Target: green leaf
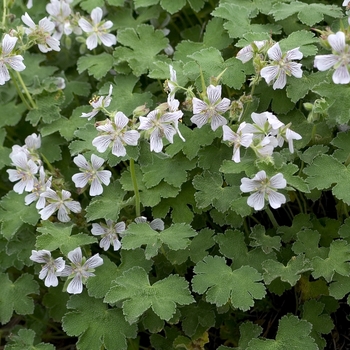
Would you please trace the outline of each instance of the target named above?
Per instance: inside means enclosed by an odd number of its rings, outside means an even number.
[[[9,166],[11,162],[9,156],[11,152],[11,149],[8,148],[3,146],[3,143],[5,139],[6,135],[6,131],[4,128],[0,128],[0,169],[7,165]]]
[[[287,349],[292,350],[297,350],[301,349],[306,350],[317,350],[318,348],[314,340],[310,335],[312,326],[308,321],[298,319],[298,317],[291,315],[285,315],[280,320],[279,325],[275,340],[267,339],[254,339],[250,341],[247,350],[272,350],[270,349],[279,350]]]
[[[123,275],[115,280],[116,285],[110,289],[105,298],[105,302],[112,303],[123,301],[122,306],[125,317],[130,324],[135,323],[144,312],[150,308],[163,320],[169,321],[176,311],[176,305],[187,305],[195,301],[190,293],[188,286],[188,282],[182,277],[175,275],[171,275],[164,279],[158,281],[151,285],[146,272],[142,267],[134,267],[126,271]]]
[[[310,261],[305,259],[304,255],[299,255],[297,256],[293,256],[288,262],[286,266],[280,262],[270,259],[262,263],[262,266],[264,271],[264,280],[266,284],[270,284],[275,279],[279,277],[283,282],[288,282],[292,287],[296,284],[300,278],[301,274],[312,269],[310,265]]]
[[[263,328],[258,325],[251,322],[245,322],[239,326],[240,333],[239,346],[238,350],[239,349],[243,350],[248,348],[248,345],[251,339],[258,337],[261,333]]]
[[[319,247],[319,242],[321,235],[317,231],[309,229],[305,229],[297,233],[297,241],[293,245],[292,249],[295,254],[305,254],[305,257],[310,260],[317,256],[324,259],[327,257],[329,248],[323,247]]]
[[[0,296],[0,323],[5,324],[11,319],[13,312],[15,312],[20,315],[32,314],[34,310],[34,302],[32,298],[27,295],[31,294],[38,294],[39,290],[39,286],[37,282],[33,280],[33,276],[25,273],[20,276],[14,283],[9,279],[8,275],[4,273],[0,273],[0,283],[1,287]]]
[[[35,332],[31,329],[20,329],[17,335],[13,334],[12,333],[9,337],[10,342],[6,345],[4,349],[7,350],[21,350],[25,349],[36,350],[55,350],[55,348],[52,344],[42,343],[42,342],[38,344],[34,345]]]
[[[226,259],[216,256],[207,256],[204,260],[198,263],[194,268],[195,275],[192,280],[192,286],[194,291],[200,294],[206,293],[206,300],[211,303],[215,304],[219,307],[229,302],[236,308],[245,311],[254,305],[254,299],[262,299],[266,293],[264,285],[261,283],[262,277],[258,271],[249,266],[242,266],[241,268],[234,270],[226,264]]]
[[[102,195],[94,197],[86,209],[86,215],[87,221],[91,221],[103,218],[107,220],[117,221],[119,217],[120,210],[122,209],[124,203],[123,199],[125,195],[125,193],[122,189],[119,181],[115,181],[109,185],[107,190],[104,191]]]
[[[98,55],[89,55],[83,56],[79,58],[77,63],[77,67],[79,74],[80,74],[86,70],[88,71],[88,74],[98,80],[104,77],[109,71],[113,66],[114,60],[112,55],[111,55],[104,52]]]
[[[175,1],[171,0],[160,0],[160,4],[162,8],[171,14],[173,14],[176,12],[177,12],[183,8],[186,4],[186,0],[179,0]]]
[[[290,4],[284,3],[279,3],[275,4],[270,12],[272,14],[276,21],[282,20],[291,16],[296,13],[297,13],[300,21],[308,26],[312,26],[318,23],[323,21],[325,15],[335,18],[341,18],[343,15],[342,10],[338,6],[334,5],[327,5],[320,3],[307,4],[302,2],[294,1]]]
[[[324,277],[327,282],[331,282],[335,272],[343,276],[350,276],[350,262],[349,264],[350,245],[346,241],[342,240],[336,240],[331,243],[329,251],[328,257],[324,259],[318,256],[312,259],[312,265],[314,269],[311,275],[315,278]]]
[[[123,29],[118,32],[118,43],[124,45],[124,47],[117,47],[113,54],[118,63],[126,61],[129,65],[135,75],[139,76],[146,73],[152,66],[156,58],[160,59],[159,52],[167,47],[168,43],[168,39],[166,38],[161,30],[154,30],[153,26],[145,24],[140,24],[136,29],[132,28],[127,28]]]
[[[116,349],[127,350],[127,342],[126,338],[135,338],[137,329],[136,325],[130,325],[126,322],[121,309],[114,308],[112,309],[102,302],[102,300],[89,297],[85,291],[79,295],[72,295],[67,304],[67,308],[75,310],[67,313],[62,320],[62,326],[65,332],[70,336],[75,336],[80,338],[76,344],[78,350],[93,349],[99,349],[103,346],[107,350],[112,350]]]
[[[174,224],[169,228],[159,232],[154,230],[146,223],[137,224],[132,222],[128,227],[126,231],[123,232],[122,245],[123,249],[133,249],[141,247],[142,245],[146,245],[145,253],[147,260],[157,255],[159,248],[164,244],[168,246],[172,250],[185,249],[190,243],[189,237],[193,237],[198,234],[192,229],[190,225],[182,224]]]
[[[250,242],[250,246],[255,247],[261,247],[264,253],[268,254],[274,250],[279,251],[281,247],[280,237],[279,236],[275,236],[273,237],[265,233],[265,228],[261,225],[257,225],[252,228],[252,233],[248,236],[253,240]]]
[[[313,163],[304,169],[304,173],[308,175],[307,181],[310,185],[310,188],[324,189],[328,189],[335,183],[336,185],[332,187],[332,192],[336,198],[344,201],[345,203],[350,204],[350,192],[347,190],[350,179],[349,167],[346,167],[333,157],[328,155],[321,155],[314,159]]]
[[[95,127],[94,126],[93,122],[86,122],[85,120],[85,126],[80,128],[74,132],[75,136],[81,140],[75,140],[71,142],[70,141],[69,147],[72,156],[76,155],[80,153],[84,153],[87,151],[96,152],[96,148],[92,145],[92,141],[98,134]],[[80,119],[84,119],[86,118],[82,118]]]
[[[349,292],[350,294],[350,277],[348,276],[343,276],[336,273],[333,278],[332,281],[329,286],[329,295],[333,297],[338,300],[340,300],[344,298]],[[348,305],[350,300],[349,295],[348,297]]]
[[[67,311],[66,309],[66,305],[70,296],[67,292],[64,292],[62,288],[58,287],[59,288],[49,288],[46,291],[42,302],[48,312],[48,314],[53,320],[60,323],[62,318]],[[92,278],[87,280],[89,281],[95,279]]]
[[[338,148],[338,149],[334,151],[333,156],[342,163],[347,162],[350,151],[350,147],[349,143],[350,137],[350,133],[349,131],[347,132],[341,132],[337,134],[337,135],[331,142],[332,145]]]
[[[134,0],[135,8],[151,6],[152,5],[158,4],[159,2],[159,0]]]
[[[39,250],[43,249],[53,251],[59,248],[62,253],[66,255],[71,251],[80,246],[96,243],[97,241],[96,237],[91,236],[83,233],[73,234],[72,236],[72,229],[74,225],[70,224],[56,223],[51,222],[46,220],[42,222],[42,226],[37,228],[38,232],[42,233],[36,240],[36,248]]]
[[[0,216],[1,228],[0,232],[5,238],[9,240],[20,228],[24,223],[34,226],[38,221],[40,217],[37,210],[34,205],[25,206],[24,198],[27,194],[19,194],[11,191],[1,198],[0,203]]]

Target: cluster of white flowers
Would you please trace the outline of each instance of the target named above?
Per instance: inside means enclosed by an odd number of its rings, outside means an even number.
[[[47,250],[38,250],[40,251],[33,250],[30,259],[35,262],[44,264],[39,274],[39,278],[43,280],[45,279],[44,283],[46,287],[54,286],[54,287],[58,285],[58,276],[68,277],[67,281],[70,281],[67,287],[67,292],[71,294],[80,294],[83,289],[83,284],[85,284],[88,278],[94,276],[93,272],[95,268],[103,264],[103,260],[98,253],[87,259],[82,255],[81,247],[77,247],[77,248],[69,252],[67,256],[71,263],[68,266],[63,258],[61,257],[55,259],[51,256],[51,252]]]

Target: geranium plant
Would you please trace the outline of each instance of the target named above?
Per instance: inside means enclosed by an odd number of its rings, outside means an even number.
[[[5,350],[36,349],[122,350],[141,349],[249,349],[339,349],[349,347],[350,277],[350,155],[349,73],[350,55],[349,1],[249,0],[86,0],[14,1],[2,0],[0,63],[0,156],[1,185],[0,204],[0,298],[1,345]]]

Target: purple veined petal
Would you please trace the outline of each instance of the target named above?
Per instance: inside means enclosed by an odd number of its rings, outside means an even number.
[[[323,71],[327,70],[333,67],[336,63],[340,61],[341,59],[340,57],[332,54],[328,54],[330,55],[317,55],[315,56],[314,65],[318,70]]]
[[[146,116],[148,117],[144,117],[140,116],[139,118],[140,122],[140,124],[138,128],[140,130],[148,130],[152,128],[153,128],[153,123],[152,121],[156,118],[152,116],[159,114],[158,113],[158,110],[155,110],[151,112]]]
[[[59,202],[60,198],[55,191],[49,188],[46,191],[41,194],[42,197],[43,195],[43,197],[52,199]]]
[[[121,112],[117,112],[114,117],[114,121],[116,125],[120,130],[124,128],[128,123],[129,122],[129,118],[127,118],[125,114]]]
[[[62,190],[61,192],[62,196],[62,200],[65,201],[71,197],[71,193],[70,192],[66,190]]]
[[[46,263],[51,259],[51,255],[50,251],[46,250],[42,250],[36,251],[37,250],[32,250],[32,253],[29,259],[35,262],[40,263]]]
[[[278,73],[279,75],[280,67],[277,65],[270,65],[272,66],[268,66],[261,69],[260,74],[265,80],[267,84],[268,84],[277,77]]]
[[[44,197],[40,197],[39,195],[36,205],[36,209],[38,209],[39,210],[44,208],[46,204],[46,199]]]
[[[138,217],[134,219],[135,223],[139,224],[143,223],[147,223],[147,218],[143,216],[139,216],[141,217]]]
[[[239,145],[235,145],[233,149],[233,154],[232,159],[235,163],[239,163],[240,161],[240,147]]]
[[[93,27],[86,19],[82,18],[80,19],[79,19],[78,23],[80,27],[84,32],[89,33],[94,31]]]
[[[44,265],[39,273],[39,279],[43,280],[47,275],[48,271],[49,273],[49,269],[48,265]]]
[[[254,176],[252,180],[257,181],[260,183],[265,181],[267,177],[266,174],[267,173],[263,170],[260,171]]]
[[[15,154],[11,157],[13,164],[17,167],[21,168],[22,169],[26,169],[28,164],[28,160],[27,156],[24,152],[20,152]]]
[[[103,184],[107,186],[110,184],[111,172],[107,170],[101,170],[103,171],[99,171],[97,174],[98,177]]]
[[[38,44],[38,47],[41,52],[46,53],[52,50],[49,46],[46,45],[48,44]]]
[[[14,185],[13,189],[16,193],[21,194],[23,193],[27,185],[27,183],[22,180],[20,181]]]
[[[207,88],[207,93],[208,99],[210,103],[210,104],[214,105],[221,97],[221,92],[222,90],[221,85],[216,86],[210,85]]]
[[[62,272],[65,267],[65,262],[62,257],[60,257],[54,260],[55,267],[57,272]]]
[[[303,58],[303,54],[302,53],[299,49],[299,47],[298,47],[288,51],[287,52],[285,59],[289,61],[292,60],[299,60]]]
[[[9,180],[12,182],[14,182],[22,179],[22,175],[16,170],[12,169],[7,169],[6,171],[8,172],[9,176]]]
[[[73,294],[79,294],[81,293],[83,289],[82,278],[80,274],[78,274],[74,276],[74,277],[68,285],[67,290],[68,293]]]
[[[95,254],[95,255],[89,258],[84,264],[84,268],[89,269],[95,268],[102,265],[103,263],[103,259],[98,255],[100,254]]]
[[[264,194],[263,192],[255,192],[248,197],[247,202],[248,205],[258,211],[259,210],[263,209],[265,203]]]
[[[55,273],[59,276],[65,277],[70,276],[73,272],[73,270],[71,266],[69,266],[65,265],[64,269],[62,271]]]
[[[155,129],[152,133],[150,137],[150,150],[155,152],[158,153],[162,151],[163,147],[163,143],[162,138],[158,129]]]
[[[57,217],[59,221],[64,222],[69,222],[71,220],[68,214],[67,207],[66,209],[65,205],[60,205],[59,209],[58,210]]]
[[[164,124],[163,127],[163,132],[166,139],[171,143],[173,143],[173,138],[176,133],[176,132],[175,128],[171,125],[167,124]]]
[[[91,166],[90,165],[86,159],[83,155],[80,154],[75,157],[74,156],[73,162],[80,168],[87,170],[91,170]]]
[[[279,74],[275,82],[274,81],[273,88],[274,90],[279,89],[283,89],[285,87],[286,83],[287,80],[285,71],[284,70],[280,70]]]
[[[279,173],[270,178],[270,185],[272,188],[281,189],[286,187],[287,185],[287,183],[283,176],[283,174]]]
[[[12,51],[15,46],[18,39],[17,37],[13,37],[6,33],[2,41],[2,55],[5,56],[12,52]]]
[[[102,153],[106,151],[112,141],[112,137],[109,135],[100,135],[102,136],[98,136],[92,141],[92,145],[95,146],[98,151],[98,152]]]
[[[50,287],[51,286],[56,287],[58,284],[58,279],[54,272],[50,270],[49,270],[46,278],[44,283],[46,287]]]
[[[92,182],[90,187],[89,194],[91,196],[95,196],[99,195],[103,193],[103,188],[100,182],[97,178],[94,178]]]
[[[58,204],[56,203],[51,203],[41,210],[39,212],[40,215],[42,220],[47,220],[57,209],[58,208]]]
[[[224,98],[215,106],[215,110],[220,113],[224,113],[225,112],[230,108],[231,102],[229,99],[225,98]]]
[[[228,120],[219,114],[215,113],[212,117],[211,123],[211,127],[214,132],[219,126],[226,125],[228,121],[226,121]]]
[[[45,17],[39,21],[39,27],[44,31],[48,33],[51,33],[54,29],[55,28],[55,24],[52,22],[46,17]]]
[[[349,4],[350,0],[344,0],[342,4],[342,6],[347,6]]]
[[[68,253],[68,259],[75,265],[80,265],[82,260],[82,252],[80,247],[78,247]]]
[[[125,232],[126,226],[124,222],[120,222],[116,224],[115,227],[115,231],[118,233],[122,233],[124,230]]]
[[[102,33],[98,35],[98,36],[101,41],[105,46],[110,47],[116,44],[117,40],[115,35],[108,33]]]
[[[92,226],[91,232],[93,235],[97,235],[97,236],[105,234],[106,232],[105,228],[100,225],[101,224],[93,223]]]
[[[93,22],[95,25],[100,23],[103,16],[103,12],[101,8],[99,7],[97,7],[93,9],[91,13],[91,18]]]
[[[150,226],[153,230],[157,230],[162,231],[164,230],[164,224],[163,220],[162,220],[158,218],[151,221]]]
[[[70,210],[75,213],[80,213],[82,209],[80,203],[76,201],[67,201],[64,203],[66,207]]]
[[[86,41],[86,45],[89,50],[92,50],[96,48],[98,44],[98,37],[96,33],[94,33],[90,35],[89,36]]]
[[[72,180],[77,188],[84,188],[87,184],[89,180],[90,177],[89,174],[81,173],[77,173],[72,176]]]
[[[125,132],[123,136],[123,140],[127,145],[136,146],[140,137],[140,134],[135,130],[131,130],[126,132]]]
[[[120,138],[116,138],[113,143],[112,148],[112,154],[113,154],[118,157],[124,157],[126,154],[126,150]]]
[[[60,42],[56,39],[52,37],[47,37],[46,39],[46,43],[49,45],[52,50],[56,51],[60,51]]]
[[[177,123],[179,119],[183,116],[183,112],[179,110],[172,112],[168,112],[162,115],[160,119],[161,122],[164,123]]]
[[[110,245],[110,238],[108,234],[107,236],[103,237],[100,241],[99,246],[106,251],[109,249]]]
[[[192,123],[196,124],[198,128],[200,128],[206,124],[208,123],[209,117],[207,113],[203,113],[205,114],[196,114],[192,116],[190,120],[191,120]]]
[[[241,136],[240,144],[245,147],[246,147],[246,148],[250,146],[253,141],[253,134],[247,133],[246,133]]]
[[[25,205],[28,205],[32,203],[38,199],[39,198],[37,194],[35,193],[31,193],[27,195],[26,194],[25,201]],[[42,208],[38,208],[36,209],[40,209]]]
[[[119,238],[114,238],[113,241],[113,249],[114,251],[118,251],[121,247],[121,242],[117,239]]]
[[[303,73],[302,69],[301,68],[302,65],[298,63],[293,62],[289,62],[288,66],[289,68],[289,70],[292,75],[297,78],[301,78]]]
[[[245,177],[241,179],[241,181],[240,190],[244,193],[255,191],[258,189],[256,181],[252,180],[248,178]]]
[[[96,170],[100,169],[102,166],[105,160],[102,158],[94,154],[91,155],[91,160],[92,168]]]
[[[282,204],[286,203],[286,198],[284,195],[273,190],[269,190],[268,194],[267,194],[270,206],[275,209],[279,208]]]
[[[4,85],[6,81],[10,80],[10,76],[7,68],[5,64],[1,62],[0,63],[0,85]]]
[[[23,14],[21,17],[21,18],[24,23],[25,24],[29,27],[33,29],[34,29],[36,25],[35,24],[34,22],[28,14],[26,11],[24,16]]]
[[[207,110],[208,109],[208,105],[206,103],[199,99],[195,97],[193,97],[192,102],[193,108],[193,112],[194,114],[198,114],[202,112]]]
[[[347,66],[342,64],[342,65],[337,68],[334,72],[332,76],[332,79],[335,84],[348,84],[350,81],[350,77],[349,72]]]
[[[83,114],[79,117],[88,117],[88,120],[91,120],[97,113],[98,115],[98,110],[94,110],[88,113],[81,113]]]
[[[253,58],[253,49],[251,45],[249,45],[244,47],[237,53],[236,58],[240,60],[241,60],[242,63],[246,63],[247,62]]]
[[[344,51],[346,43],[345,39],[345,35],[343,32],[339,31],[335,34],[330,34],[328,37],[328,41],[333,50],[339,53],[345,52]]]
[[[278,61],[282,59],[282,52],[280,48],[279,43],[275,43],[267,52],[267,53],[270,59],[274,61]]]
[[[99,27],[101,30],[105,30],[109,29],[113,27],[113,22],[109,20],[107,20],[107,21],[100,25]]]

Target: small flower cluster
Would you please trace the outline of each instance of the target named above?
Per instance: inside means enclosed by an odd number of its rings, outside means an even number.
[[[58,285],[58,276],[63,277],[68,277],[67,282],[69,281],[66,291],[71,294],[81,294],[84,285],[89,277],[95,276],[93,273],[95,268],[103,264],[103,259],[97,254],[94,255],[87,260],[82,254],[81,248],[79,247],[67,253],[67,256],[70,261],[70,265],[66,265],[65,260],[61,257],[55,259],[51,256],[51,252],[47,250],[32,250],[31,260],[38,263],[44,264],[39,274],[39,278],[43,280],[45,279],[44,283],[46,287],[54,286],[54,287]]]

